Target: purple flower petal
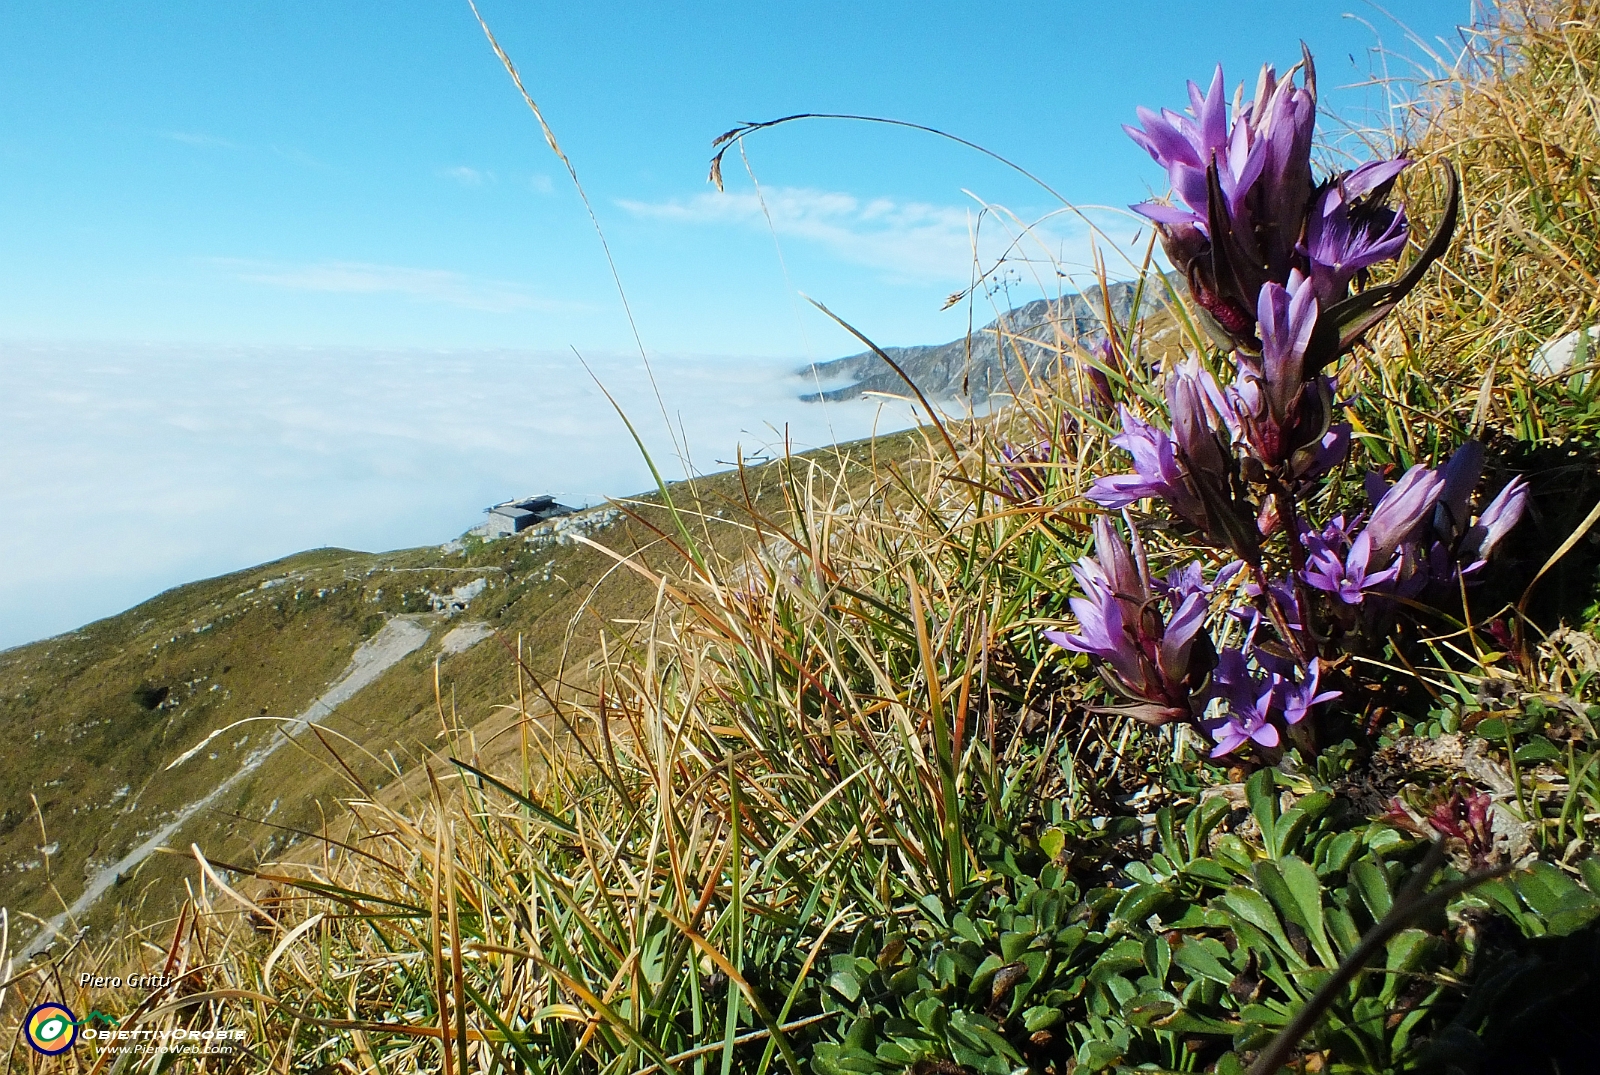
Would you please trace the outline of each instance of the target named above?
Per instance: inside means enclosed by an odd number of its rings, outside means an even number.
[[[1347,174],[1340,184],[1348,196],[1355,198],[1363,196],[1397,176],[1413,162],[1404,158],[1366,162]]]
[[[1119,510],[1147,497],[1158,497],[1164,495],[1167,487],[1162,483],[1150,481],[1140,474],[1124,474],[1097,478],[1085,494],[1085,498],[1107,509]]]
[[[1486,508],[1478,520],[1464,536],[1459,556],[1461,561],[1474,566],[1486,560],[1493,549],[1519,521],[1526,507],[1528,496],[1528,485],[1524,478],[1518,477],[1509,482]]]
[[[1159,651],[1158,664],[1163,674],[1173,681],[1181,681],[1187,676],[1191,646],[1206,617],[1208,606],[1205,596],[1199,593],[1191,593],[1167,622]]]
[[[1433,531],[1453,543],[1468,527],[1471,495],[1481,477],[1485,454],[1482,444],[1474,440],[1468,440],[1458,447],[1442,469],[1442,482],[1433,513]]]
[[[1408,226],[1404,210],[1362,200],[1393,179],[1410,162],[1396,160],[1369,162],[1345,175],[1334,178],[1320,190],[1306,222],[1304,243],[1299,250],[1311,261],[1311,274],[1319,300],[1326,305],[1344,298],[1355,275],[1375,264],[1398,257],[1407,242]]]
[[[1147,201],[1130,206],[1134,211],[1156,223],[1173,225],[1186,223],[1205,222],[1196,213],[1154,201]]]
[[[1428,517],[1443,486],[1443,477],[1437,472],[1418,464],[1411,467],[1394,486],[1389,488],[1375,506],[1363,532],[1371,547],[1368,563],[1372,565],[1387,565],[1401,543],[1416,532]]]

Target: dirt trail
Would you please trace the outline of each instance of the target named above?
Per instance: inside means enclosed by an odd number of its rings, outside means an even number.
[[[234,773],[201,798],[183,807],[164,825],[121,858],[93,874],[81,895],[63,912],[52,918],[17,954],[25,959],[49,945],[68,923],[80,918],[116,881],[118,876],[131,871],[175,835],[187,821],[219,799],[262,765],[275,752],[301,733],[314,721],[329,716],[336,707],[379,678],[391,666],[426,643],[430,635],[429,627],[410,618],[399,617],[389,620],[377,634],[358,647],[344,673],[302,713],[280,727],[281,734],[273,735],[268,743],[249,754]],[[178,767],[205,747],[219,733],[215,733],[180,757],[169,768]]]

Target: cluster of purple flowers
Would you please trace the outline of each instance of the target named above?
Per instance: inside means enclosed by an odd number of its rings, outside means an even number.
[[[1414,465],[1391,487],[1376,473],[1368,475],[1367,494],[1374,506],[1369,516],[1348,525],[1341,515],[1316,532],[1303,525],[1299,538],[1308,553],[1301,576],[1307,584],[1331,595],[1343,605],[1359,605],[1370,594],[1416,597],[1433,584],[1450,585],[1457,576],[1470,579],[1482,570],[1491,551],[1519,520],[1527,501],[1526,480],[1515,477],[1474,519],[1470,513],[1470,497],[1482,474],[1484,454],[1481,444],[1472,440],[1459,447],[1440,470]]]
[[[1194,358],[1165,375],[1165,428],[1122,405],[1116,445],[1130,454],[1133,472],[1096,478],[1086,497],[1105,509],[1120,510],[1154,497],[1222,554],[1224,565],[1207,584],[1197,563],[1153,579],[1136,526],[1129,522],[1131,548],[1104,515],[1095,524],[1096,554],[1072,568],[1084,596],[1070,599],[1079,633],[1045,632],[1052,643],[1092,656],[1103,676],[1128,703],[1116,708],[1152,723],[1191,721],[1213,737],[1215,757],[1253,745],[1271,751],[1318,706],[1340,696],[1321,681],[1376,611],[1473,577],[1524,510],[1528,490],[1520,479],[1509,484],[1474,518],[1471,501],[1484,469],[1483,447],[1468,441],[1438,470],[1414,465],[1391,486],[1377,473],[1367,479],[1368,511],[1314,525],[1308,517],[1309,494],[1348,457],[1352,427],[1336,421],[1335,381],[1324,372],[1398,303],[1448,245],[1457,213],[1457,184],[1451,171],[1444,217],[1413,263],[1389,283],[1366,287],[1371,267],[1400,257],[1410,234],[1405,210],[1387,201],[1408,160],[1380,160],[1316,181],[1310,161],[1316,108],[1315,72],[1309,53],[1283,77],[1264,67],[1253,98],[1228,98],[1220,66],[1206,91],[1190,82],[1188,112],[1138,110],[1142,126],[1126,130],[1165,170],[1176,200],[1133,207],[1153,222],[1206,327],[1228,357],[1226,384]],[[1214,596],[1222,602],[1243,641],[1219,648],[1208,629]]]
[[[1281,744],[1277,722],[1296,727],[1319,704],[1339,698],[1342,691],[1322,691],[1320,661],[1313,657],[1303,671],[1265,650],[1253,651],[1249,645],[1223,650],[1211,687],[1211,697],[1224,704],[1200,723],[1216,742],[1212,757],[1233,753],[1250,741],[1271,749]],[[1259,668],[1252,668],[1252,655]]]

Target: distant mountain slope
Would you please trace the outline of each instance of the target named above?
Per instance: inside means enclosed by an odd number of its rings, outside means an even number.
[[[341,799],[400,791],[430,758],[435,771],[448,776],[449,762],[437,756],[441,724],[504,728],[520,697],[538,695],[530,683],[519,693],[514,655],[542,682],[578,675],[603,631],[622,636],[655,606],[656,587],[574,535],[588,538],[663,570],[675,561],[655,528],[655,493],[629,501],[651,526],[608,507],[564,517],[496,541],[472,538],[382,554],[326,548],[171,590],[121,614],[50,639],[0,652],[0,907],[58,924],[68,936],[81,921],[103,928],[118,916],[144,924],[171,914],[195,868],[191,843],[216,862],[250,864],[273,858],[342,813]],[[746,489],[764,514],[784,509],[780,463],[704,478],[673,493],[679,509],[696,513],[699,541],[736,556],[753,531],[736,521]],[[518,740],[489,730],[479,740],[487,764]],[[879,457],[906,452],[912,437],[902,434],[877,441]],[[13,920],[14,945],[33,929]],[[149,854],[154,843],[179,854]]]
[[[1053,300],[1037,300],[1013,310],[971,335],[945,344],[882,348],[928,396],[937,399],[966,399],[978,405],[993,395],[1009,394],[1023,382],[1022,360],[1034,374],[1068,341],[1090,344],[1104,337],[1103,320],[1106,303],[1097,284],[1086,291]],[[901,396],[909,390],[899,375],[871,351],[808,366],[803,375],[824,383],[849,382],[845,386],[802,395],[806,402],[849,400],[873,391]],[[1107,288],[1113,318],[1124,324],[1131,317],[1136,285],[1118,281]],[[1164,308],[1171,298],[1158,278],[1150,278],[1141,297],[1141,317]],[[1182,280],[1175,272],[1167,277],[1176,288]],[[999,343],[1006,336],[1004,355]]]

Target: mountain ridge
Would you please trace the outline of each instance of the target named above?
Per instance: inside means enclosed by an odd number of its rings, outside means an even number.
[[[1052,300],[1040,299],[1009,310],[984,327],[958,339],[939,345],[888,346],[881,348],[929,398],[962,399],[980,405],[994,395],[1009,395],[1069,345],[1091,346],[1105,337],[1105,307],[1118,324],[1126,324],[1135,318],[1134,302],[1139,301],[1138,316],[1147,316],[1168,307],[1183,278],[1175,272],[1164,276],[1173,292],[1147,282],[1141,293],[1136,282],[1111,282],[1103,291],[1100,285]],[[907,389],[904,379],[871,350],[802,368],[801,375],[819,382],[851,381],[843,386],[800,395],[804,402],[839,402],[858,398],[868,393],[903,395]]]

